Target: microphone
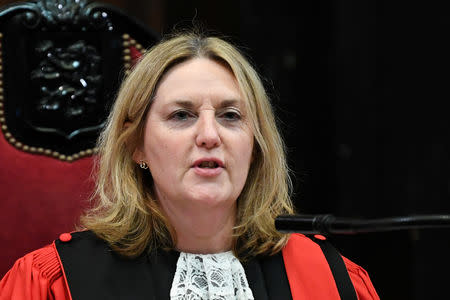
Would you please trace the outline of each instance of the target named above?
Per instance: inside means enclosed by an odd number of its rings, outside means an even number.
[[[278,231],[286,233],[319,234],[328,236],[331,235],[348,235],[364,233],[416,229],[439,228],[450,228],[450,215],[414,215],[372,219],[350,218],[339,218],[330,214],[312,215],[306,215],[299,214],[295,215],[280,215],[275,220],[275,226]]]

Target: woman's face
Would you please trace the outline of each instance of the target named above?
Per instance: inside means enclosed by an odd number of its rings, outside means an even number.
[[[196,58],[177,65],[167,72],[158,86],[154,100],[146,118],[145,130],[143,144],[134,154],[135,161],[143,160],[147,162],[154,181],[154,189],[157,197],[163,207],[174,206],[187,209],[200,205],[232,207],[244,187],[252,158],[253,142],[253,135],[245,109],[244,100],[234,76],[228,68],[214,61],[204,58]]]

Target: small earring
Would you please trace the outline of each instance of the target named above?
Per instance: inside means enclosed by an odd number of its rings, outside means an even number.
[[[140,168],[144,169],[148,169],[148,166],[146,162],[142,160],[141,160],[139,164]]]

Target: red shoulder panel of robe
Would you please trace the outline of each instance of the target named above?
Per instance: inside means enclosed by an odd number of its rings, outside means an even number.
[[[338,291],[332,274],[328,264],[320,246],[305,236],[300,234],[292,234],[287,245],[283,248],[282,253],[293,299],[295,300],[306,299],[340,299]],[[376,292],[366,271],[356,264],[344,257],[343,258],[351,280],[355,288],[359,300],[380,300]]]
[[[54,243],[32,252],[17,260],[13,266],[3,278],[0,282],[0,300],[72,300],[56,249]]]

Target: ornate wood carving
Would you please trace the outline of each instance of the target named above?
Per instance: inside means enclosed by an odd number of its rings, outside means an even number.
[[[147,47],[158,40],[158,36],[113,7],[86,0],[40,0],[29,2],[25,2],[0,9],[0,30],[3,34],[0,38],[0,56],[2,60],[0,64],[0,123],[6,139],[17,148],[25,151],[44,154],[61,159],[71,161],[95,152],[95,142],[100,131],[103,127],[121,78],[126,75],[133,62],[132,56],[143,53],[144,47],[130,36],[135,34],[144,40]]]

